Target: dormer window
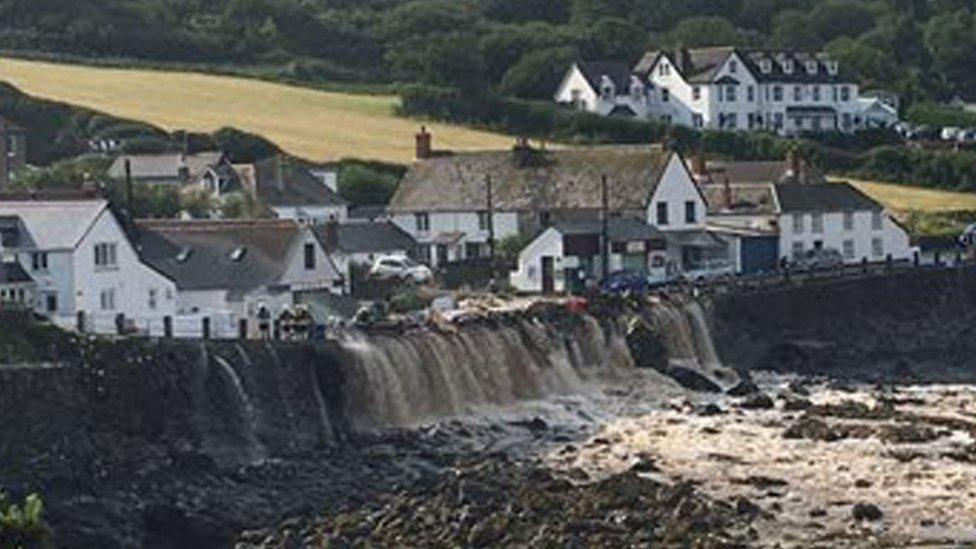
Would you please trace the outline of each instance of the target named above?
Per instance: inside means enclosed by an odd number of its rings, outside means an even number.
[[[833,60],[827,60],[826,63],[827,70],[830,75],[835,76],[838,74],[839,66],[837,61]]]
[[[737,71],[738,65],[737,60],[733,59],[729,61],[728,65],[728,69],[729,73],[735,74]]]
[[[237,247],[232,250],[229,256],[233,262],[240,262],[245,256],[247,252],[247,248],[242,246],[241,247]]]
[[[782,62],[783,73],[788,74],[792,74],[794,69],[794,63],[792,59],[787,59]]]
[[[762,59],[760,62],[760,69],[762,73],[767,74],[771,73],[772,69],[772,61],[769,59]]]
[[[605,76],[605,81],[601,89],[601,94],[603,99],[606,100],[613,99],[615,92],[613,85],[609,82],[607,80]]]
[[[659,65],[658,72],[660,76],[668,76],[670,73],[670,68],[669,64],[665,61],[664,61]]]
[[[816,60],[811,60],[806,62],[806,69],[809,74],[813,75],[817,74],[818,70],[818,64]]]
[[[176,259],[177,263],[186,263],[189,259],[193,252],[192,248],[184,247],[178,253],[175,259]]]

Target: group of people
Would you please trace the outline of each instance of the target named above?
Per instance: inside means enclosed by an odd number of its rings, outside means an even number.
[[[305,340],[312,337],[313,319],[307,307],[298,304],[292,309],[286,306],[272,323],[272,314],[265,304],[260,304],[257,313],[258,327],[262,339]]]

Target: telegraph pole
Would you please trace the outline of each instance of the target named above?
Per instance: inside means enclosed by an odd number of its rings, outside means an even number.
[[[495,240],[494,219],[493,188],[491,176],[486,174],[487,221],[489,252],[489,256],[493,265],[495,260]]]
[[[604,173],[601,178],[601,190],[602,194],[601,215],[601,246],[602,272],[604,281],[609,277],[610,263],[609,214],[608,179]]]

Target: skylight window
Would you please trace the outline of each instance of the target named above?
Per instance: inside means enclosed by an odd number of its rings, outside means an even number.
[[[192,254],[192,248],[186,247],[180,250],[176,257],[176,261],[179,263],[185,263],[189,259]]]
[[[238,247],[232,250],[230,254],[230,259],[235,262],[241,261],[245,256],[247,251],[246,247]]]

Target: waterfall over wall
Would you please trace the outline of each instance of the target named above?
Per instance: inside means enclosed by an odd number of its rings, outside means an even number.
[[[686,299],[681,301],[663,300],[650,304],[642,316],[647,328],[662,347],[659,358],[650,365],[675,378],[681,383],[694,389],[711,390],[726,389],[736,381],[735,374],[723,366],[715,347],[705,308],[701,302],[695,299]],[[640,338],[630,340],[632,345],[640,346]]]
[[[616,376],[633,365],[622,337],[612,326],[601,326],[594,318],[563,315],[547,321],[516,317],[464,324],[451,333],[422,329],[387,335],[347,332],[337,341],[322,344],[249,342],[99,341],[81,362],[46,367],[0,367],[0,462],[5,464],[4,475],[33,474],[26,468],[51,468],[51,475],[70,474],[73,468],[100,467],[113,462],[130,469],[151,463],[167,464],[183,456],[205,456],[218,464],[233,466],[319,449],[335,443],[351,430],[414,425],[418,422],[526,400],[582,391],[590,381]]]
[[[612,332],[608,334],[592,317],[582,317],[574,325],[560,327],[528,319],[509,320],[495,326],[469,325],[452,334],[427,331],[417,331],[395,336],[366,336],[357,332],[345,333],[341,339],[341,347],[348,358],[340,361],[344,381],[343,406],[347,418],[354,427],[407,426],[433,418],[469,413],[488,406],[503,406],[519,401],[580,392],[589,381],[611,377],[622,369],[633,367],[622,336]]]

